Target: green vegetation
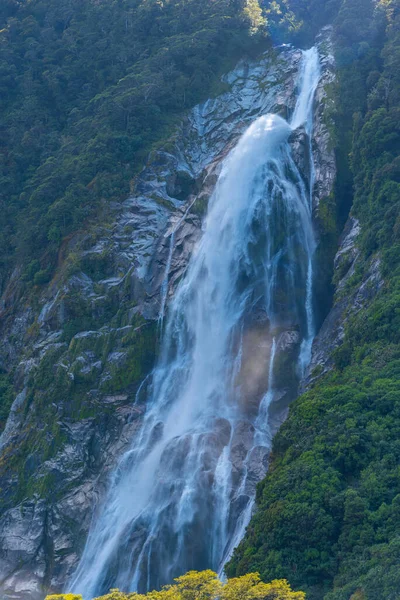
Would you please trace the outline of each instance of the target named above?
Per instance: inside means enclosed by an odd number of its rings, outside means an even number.
[[[232,578],[223,586],[212,572],[186,574],[170,586],[146,596],[113,591],[100,600],[156,600],[261,599],[301,600],[305,594],[290,589],[305,589],[310,600],[398,600],[400,596],[400,15],[400,0],[273,0],[262,14],[257,0],[169,0],[68,0],[7,0],[0,4],[0,208],[0,269],[6,274],[16,261],[25,264],[22,279],[27,285],[44,286],[53,276],[59,248],[66,239],[114,201],[127,196],[148,152],[165,139],[188,108],[218,90],[218,76],[245,53],[255,52],[269,41],[256,32],[266,18],[272,38],[308,44],[320,27],[333,20],[338,77],[330,95],[338,173],[335,195],[323,201],[319,218],[327,235],[317,261],[327,267],[322,279],[328,277],[337,234],[351,210],[361,225],[357,266],[341,294],[368,305],[348,315],[344,342],[334,353],[335,369],[293,404],[289,418],[275,438],[270,473],[257,489],[258,510],[227,569]],[[109,365],[99,393],[133,393],[155,359],[156,329],[138,318],[129,328],[115,308],[120,299],[112,298],[99,319],[77,292],[63,299],[68,321],[57,348],[47,354],[31,375],[24,410],[31,412],[18,446],[8,449],[0,465],[0,475],[16,474],[19,480],[4,496],[5,509],[26,497],[63,493],[53,474],[39,468],[48,459],[55,456],[68,437],[63,421],[98,420],[105,431],[115,408],[102,405],[99,411],[93,384],[99,379],[96,364],[106,365],[109,354],[117,349],[124,358]],[[71,253],[67,261],[71,272],[83,268],[97,283],[109,269],[106,253],[76,265]],[[0,431],[4,425],[14,394],[11,376],[0,373]],[[78,595],[49,596],[46,600],[80,600]],[[92,337],[74,338],[79,331],[94,329]],[[88,351],[91,355],[89,368],[81,360]],[[181,182],[183,191],[190,189],[190,180]],[[201,201],[194,208],[200,215],[204,208]],[[32,338],[39,325],[35,322],[31,328]],[[350,265],[342,263],[340,277]],[[330,296],[321,288],[319,298]]]
[[[184,575],[175,579],[175,584],[164,586],[161,591],[153,591],[146,594],[130,593],[126,594],[116,589],[107,594],[95,600],[305,600],[304,592],[293,592],[286,580],[276,580],[269,583],[262,583],[258,573],[253,573],[237,578],[230,579],[226,583],[222,583],[213,571],[208,570],[201,572],[191,571]],[[65,595],[47,596],[46,600],[81,600],[80,596]]]
[[[400,534],[399,514],[400,504],[400,381],[400,346],[387,347],[378,343],[364,348],[365,356],[355,359],[354,364],[336,372],[298,400],[293,408],[289,419],[277,436],[274,445],[273,465],[267,478],[258,488],[258,509],[246,536],[228,570],[231,575],[258,568],[264,580],[274,577],[287,577],[293,586],[305,588],[310,598],[322,598],[335,582],[335,588],[345,588],[346,593],[338,592],[325,597],[337,600],[346,598],[360,586],[365,592],[365,598],[388,600],[396,597],[400,584],[398,567]],[[386,558],[380,563],[379,556]]]
[[[315,36],[325,24],[331,23],[336,16],[339,8],[341,4],[341,0],[273,0],[265,4],[267,5],[265,11],[267,19],[269,31],[275,42],[288,41],[308,45],[314,41]]]
[[[63,239],[111,202],[128,196],[135,173],[141,169],[150,149],[172,131],[172,127],[189,107],[212,94],[219,81],[219,75],[245,53],[256,51],[266,40],[255,33],[263,21],[257,1],[203,0],[99,0],[70,0],[64,3],[57,0],[9,0],[0,6],[0,108],[2,116],[0,133],[0,272],[8,271],[16,260],[25,262],[24,280],[37,285],[47,284],[57,263],[57,252]]]
[[[0,373],[0,434],[3,429],[5,425],[9,412],[10,408],[15,396],[14,392],[14,388],[11,377],[5,373]]]
[[[63,594],[59,595],[58,594],[54,595],[48,595],[45,600],[82,600],[82,596],[81,595],[71,594]]]
[[[348,279],[344,294],[354,299],[357,294],[366,307],[356,311],[351,304],[344,343],[335,352],[335,370],[293,404],[287,421],[275,438],[271,468],[266,480],[259,485],[257,497],[258,509],[241,544],[227,568],[230,576],[257,569],[264,580],[285,576],[293,586],[305,589],[308,598],[318,600],[398,600],[400,592],[400,315],[400,253],[399,238],[400,210],[400,2],[396,0],[374,3],[364,0],[344,0],[334,27],[339,79],[334,92],[336,97],[335,129],[340,179],[336,191],[339,220],[343,219],[349,206],[349,193],[354,201],[352,213],[360,222],[362,232],[358,241],[360,253],[354,275]]]
[[[7,446],[0,461],[0,478],[15,475],[16,485],[9,489],[6,497],[2,498],[2,509],[15,505],[20,501],[35,494],[45,498],[51,493],[53,501],[62,496],[68,483],[64,481],[62,485],[56,483],[45,462],[54,457],[68,440],[68,428],[65,423],[74,423],[90,419],[95,421],[97,430],[107,430],[115,417],[116,405],[99,402],[98,395],[117,394],[123,390],[127,397],[134,398],[137,388],[154,366],[157,344],[156,323],[146,321],[137,314],[130,326],[118,322],[118,315],[110,321],[110,328],[94,331],[83,337],[73,338],[68,346],[64,343],[47,351],[36,369],[32,370],[28,384],[27,396],[23,409],[31,415],[22,429],[19,444]],[[8,379],[4,376],[4,387],[9,405],[14,398]],[[119,364],[109,360],[110,353],[119,350],[123,358]],[[0,375],[0,394],[3,389],[3,380]],[[93,389],[102,378],[100,389]],[[26,467],[27,459],[34,468]],[[117,329],[121,324],[123,328],[123,334]]]

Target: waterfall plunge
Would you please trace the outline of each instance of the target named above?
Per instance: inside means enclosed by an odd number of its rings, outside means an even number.
[[[120,461],[112,478],[108,494],[92,525],[81,561],[69,587],[89,598],[116,586],[126,590],[144,590],[160,586],[188,569],[221,569],[242,536],[251,514],[257,480],[263,476],[271,440],[268,412],[274,397],[274,366],[279,328],[295,324],[300,328],[301,345],[298,352],[298,372],[302,371],[309,358],[314,331],[312,303],[313,257],[315,246],[312,223],[313,164],[310,168],[308,189],[292,159],[289,137],[293,130],[303,125],[310,140],[312,131],[313,98],[319,79],[318,51],[314,48],[304,53],[299,80],[299,95],[291,124],[273,114],[260,117],[251,125],[225,160],[210,203],[203,234],[169,308],[158,366],[155,370],[140,435]],[[262,313],[261,323],[253,315]]]

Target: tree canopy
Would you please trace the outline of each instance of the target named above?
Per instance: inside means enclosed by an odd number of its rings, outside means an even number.
[[[141,167],[152,146],[170,134],[174,125],[189,107],[211,95],[218,84],[220,74],[234,64],[239,57],[258,48],[259,38],[255,32],[264,24],[257,0],[201,0],[111,0],[95,2],[91,0],[7,0],[0,7],[0,171],[0,272],[6,273],[16,261],[25,260],[24,279],[39,285],[47,282],[57,262],[57,252],[63,239],[112,202],[128,196],[132,178]]]
[[[130,593],[125,593],[115,589],[95,600],[305,600],[305,594],[301,592],[294,592],[286,580],[276,580],[269,583],[263,583],[258,573],[251,573],[237,578],[233,578],[225,582],[221,582],[216,573],[210,570],[201,572],[191,571],[184,575],[175,579],[173,584],[165,586],[159,591],[151,591],[146,594]],[[69,594],[47,596],[46,600],[81,600],[81,597]]]

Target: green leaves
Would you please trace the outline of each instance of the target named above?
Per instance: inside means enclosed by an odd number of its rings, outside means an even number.
[[[153,144],[169,136],[174,126],[188,108],[209,96],[220,75],[248,50],[258,48],[259,37],[251,35],[250,29],[261,27],[262,19],[257,0],[252,0],[245,15],[246,2],[179,0],[163,3],[156,0],[122,0],[118,2],[93,2],[89,0],[72,0],[66,4],[53,0],[36,0],[25,2],[9,0],[0,9],[0,63],[0,97],[2,116],[2,132],[0,143],[0,204],[8,207],[0,237],[0,255],[5,270],[11,268],[13,260],[10,255],[18,253],[20,260],[47,257],[43,268],[54,269],[57,252],[64,237],[94,218],[100,202],[120,200],[129,194],[129,180],[140,169]]]
[[[268,584],[262,583],[258,573],[251,573],[238,578],[231,579],[226,582],[221,582],[213,571],[207,570],[201,572],[191,571],[175,579],[173,584],[165,586],[159,591],[151,591],[146,594],[130,593],[126,594],[116,589],[112,589],[109,593],[94,600],[305,600],[304,592],[294,592],[286,580],[275,580]],[[47,596],[46,600],[77,600],[81,598],[67,594],[59,596]]]

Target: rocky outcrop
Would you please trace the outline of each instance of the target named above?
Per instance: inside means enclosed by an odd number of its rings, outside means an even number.
[[[367,307],[382,287],[384,283],[380,270],[380,263],[379,258],[375,257],[371,260],[360,282],[355,285],[351,285],[351,278],[355,271],[359,257],[359,252],[357,245],[358,237],[360,233],[359,221],[350,215],[339,242],[339,248],[334,261],[334,268],[336,284],[336,290],[333,305],[326,318],[314,342],[311,361],[302,385],[303,390],[312,385],[323,375],[333,368],[334,362],[334,351],[343,343],[346,325],[349,319],[362,309]]]
[[[224,157],[248,125],[258,116],[272,111],[288,118],[294,107],[297,76],[301,52],[288,46],[251,61],[243,61],[223,79],[228,91],[194,108],[164,148],[153,153],[143,171],[132,184],[132,194],[125,202],[108,207],[101,223],[66,240],[60,256],[60,267],[54,280],[33,301],[23,297],[19,269],[14,272],[3,296],[0,308],[2,317],[0,366],[14,374],[16,397],[0,441],[0,485],[3,503],[0,507],[0,593],[7,599],[42,600],[45,590],[59,590],[71,574],[82,552],[94,507],[103,495],[110,469],[135,436],[140,425],[148,378],[157,353],[157,338],[169,300],[183,274],[201,231],[202,218]],[[315,154],[315,214],[321,201],[331,193],[336,171],[326,120],[327,87],[334,77],[328,29],[320,39],[323,74],[317,93],[313,147]],[[296,331],[280,332],[279,347],[288,354],[299,345]],[[307,148],[302,130],[293,135],[299,169],[304,168]],[[286,416],[287,399],[273,409],[274,430]],[[255,457],[251,467],[256,479],[266,470]]]
[[[315,165],[314,210],[315,214],[318,218],[318,209],[321,201],[329,197],[333,191],[336,175],[336,162],[334,148],[331,133],[332,124],[331,121],[331,113],[333,101],[332,97],[331,88],[335,78],[335,67],[333,45],[329,34],[331,29],[328,27],[321,33],[319,37],[321,64],[321,81],[316,91],[315,103],[314,130],[312,143]]]

